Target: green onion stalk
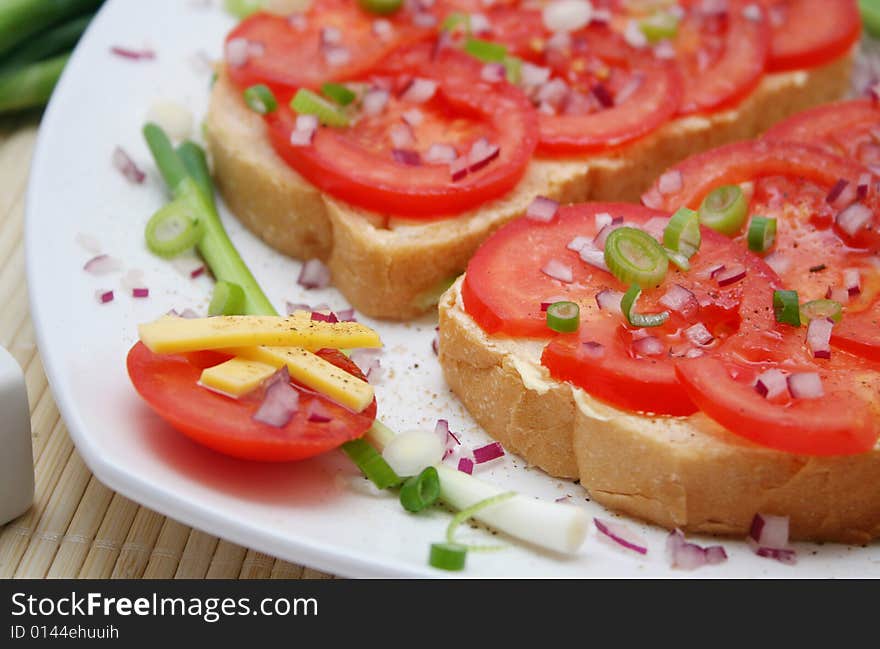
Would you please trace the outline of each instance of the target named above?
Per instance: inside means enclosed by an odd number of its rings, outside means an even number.
[[[193,142],[185,142],[176,149],[159,126],[149,122],[142,131],[156,163],[172,197],[172,201],[158,212],[171,209],[199,224],[200,238],[195,245],[218,282],[212,302],[216,311],[228,314],[277,315],[276,311],[239,255],[221,223],[214,201],[214,188],[203,150]],[[421,510],[437,498],[455,510],[466,510],[507,492],[439,462],[414,480],[397,476],[380,454],[396,433],[376,419],[364,438],[345,443],[342,449],[380,489],[396,487],[402,483],[405,506],[414,510]],[[587,517],[584,509],[548,502],[517,494],[509,496],[495,506],[478,507],[468,513],[491,527],[532,544],[560,553],[572,554],[582,545],[587,532]],[[463,561],[462,557],[449,559],[449,547],[438,550],[450,565]]]

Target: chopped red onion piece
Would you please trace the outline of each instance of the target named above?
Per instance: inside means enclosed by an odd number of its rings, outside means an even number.
[[[432,340],[432,350],[435,355],[439,355],[439,336],[435,334],[434,338]]]
[[[487,165],[493,160],[498,157],[500,153],[500,149],[497,145],[490,143],[487,138],[481,137],[472,144],[468,157],[468,168],[470,172],[478,171]]]
[[[313,321],[325,322],[333,324],[337,323],[338,319],[332,311],[328,314],[321,313],[320,311],[313,311],[310,316],[310,319]]]
[[[633,532],[623,525],[604,520],[598,518],[594,518],[594,523],[597,529],[601,534],[600,539],[607,539],[624,548],[639,553],[637,554],[646,555],[648,551],[641,539],[636,537]]]
[[[318,259],[312,259],[304,262],[297,281],[299,285],[307,289],[322,289],[327,287],[331,279],[330,269]]]
[[[308,23],[307,19],[305,15],[301,13],[294,13],[288,16],[287,21],[290,26],[298,31],[304,31],[308,27]]]
[[[520,75],[521,84],[526,87],[532,87],[541,85],[545,83],[549,80],[551,72],[549,68],[538,66],[525,61],[521,64]]]
[[[590,237],[581,236],[577,236],[568,243],[566,247],[568,249],[579,253],[583,248],[587,246],[594,247],[592,241]]]
[[[596,294],[596,300],[597,304],[600,309],[610,311],[622,315],[621,305],[621,301],[623,297],[623,293],[610,289],[603,289]]]
[[[681,173],[679,170],[673,169],[660,176],[657,187],[660,193],[664,195],[668,195],[673,194],[681,190],[683,186],[683,178]]]
[[[830,299],[844,305],[849,303],[850,294],[847,289],[839,287],[831,287],[830,285],[826,291],[825,298]]]
[[[327,423],[332,421],[332,417],[322,402],[314,398],[309,404],[307,414],[307,420],[312,423]]]
[[[627,23],[623,33],[624,40],[631,46],[635,48],[640,48],[645,47],[648,43],[647,39],[639,24],[636,20],[629,20]]]
[[[186,319],[192,319],[200,317],[198,313],[196,313],[193,309],[187,308],[180,312],[179,317]]]
[[[826,197],[826,202],[829,204],[833,204],[840,196],[849,183],[849,181],[843,178],[839,178],[829,191]]]
[[[653,51],[654,57],[661,60],[671,60],[676,58],[677,54],[676,49],[670,40],[663,40],[653,47]]]
[[[381,377],[381,365],[380,358],[381,350],[375,349],[356,349],[351,352],[350,358],[360,369],[369,382],[374,383],[378,381]]]
[[[664,205],[664,200],[656,186],[651,188],[641,196],[641,201],[644,206],[654,209],[659,209]]]
[[[569,93],[569,86],[561,79],[555,78],[542,84],[538,89],[535,97],[541,105],[545,104],[552,108],[554,112],[559,108]]]
[[[497,83],[506,80],[506,69],[502,63],[486,63],[481,70],[481,79],[489,83]]]
[[[525,216],[531,220],[543,222],[550,222],[556,216],[559,206],[558,202],[543,196],[536,196],[526,210]]]
[[[763,13],[760,7],[756,4],[752,3],[743,8],[742,15],[747,19],[753,22],[760,22],[763,18]]]
[[[859,269],[845,269],[843,273],[843,279],[844,287],[847,291],[849,296],[854,296],[861,293],[861,279]]]
[[[470,29],[473,34],[482,34],[490,32],[492,28],[491,24],[487,16],[481,13],[471,13],[469,16],[469,23]],[[491,3],[483,3],[489,6],[491,6]]]
[[[683,533],[680,529],[676,529],[667,536],[666,547],[667,557],[672,568],[686,570],[692,570],[705,565],[712,565],[721,563],[727,560],[727,554],[723,547],[718,545],[705,548],[693,543],[687,542]]]
[[[720,273],[726,269],[726,266],[723,264],[718,264],[707,269],[708,277],[714,279]]]
[[[789,270],[791,266],[791,260],[783,254],[778,251],[774,251],[764,258],[765,263],[778,275],[783,274]]]
[[[103,275],[118,271],[122,269],[123,265],[121,261],[115,258],[105,254],[101,254],[94,257],[87,262],[83,267],[85,271],[95,275]]]
[[[458,464],[457,469],[460,471],[469,475],[472,475],[474,466],[474,462],[468,458],[460,458]]]
[[[614,222],[614,218],[611,214],[606,212],[598,213],[594,216],[595,225],[597,232],[601,230],[605,227],[612,224]]]
[[[369,116],[376,116],[382,113],[385,109],[390,98],[388,90],[380,88],[371,88],[365,94],[362,101],[362,108],[364,113]]]
[[[605,85],[601,83],[597,83],[591,88],[591,92],[596,99],[603,108],[612,108],[615,104],[615,100]]]
[[[291,132],[290,141],[293,146],[307,146],[311,144],[314,134],[317,130],[319,123],[317,116],[308,114],[302,114],[297,116],[295,124],[295,129]]]
[[[688,289],[676,283],[669,286],[667,292],[660,298],[659,303],[671,310],[679,313],[684,317],[689,319],[695,315],[700,309],[700,305],[694,293]]]
[[[467,176],[469,169],[469,161],[467,156],[463,156],[454,160],[450,164],[450,170],[451,180],[455,182],[460,180]]]
[[[112,157],[112,161],[115,168],[122,173],[127,180],[136,184],[142,184],[147,175],[141,170],[137,166],[127,153],[120,147],[116,147],[113,152]]]
[[[824,391],[820,375],[815,372],[800,372],[791,374],[787,378],[788,388],[793,398],[801,399],[816,399],[824,396]]]
[[[541,311],[545,313],[549,306],[557,302],[566,301],[570,300],[568,296],[554,296],[556,297],[551,297],[544,300],[540,303]]]
[[[662,244],[665,229],[668,225],[670,219],[662,217],[653,217],[641,226],[641,229],[649,234]]]
[[[443,163],[450,163],[457,158],[457,153],[454,147],[448,144],[434,143],[429,147],[424,156],[424,161],[430,164]]]
[[[555,259],[551,259],[541,268],[541,272],[550,277],[565,283],[571,283],[573,280],[573,272],[571,267]]]
[[[855,236],[869,225],[873,217],[871,209],[861,203],[856,202],[843,210],[836,216],[836,224],[844,233],[851,237]]]
[[[572,43],[571,35],[566,31],[555,31],[555,33],[546,41],[545,46],[547,50],[565,50],[571,47]]]
[[[767,399],[773,399],[787,392],[788,388],[786,377],[783,372],[775,368],[771,368],[763,372],[756,378],[755,389],[759,394]]]
[[[499,442],[493,442],[473,450],[474,459],[477,464],[481,464],[504,456],[505,454],[503,448]]]
[[[191,270],[189,274],[190,278],[194,279],[202,275],[206,272],[206,268],[204,264],[201,264]]]
[[[826,318],[810,320],[807,330],[806,341],[815,358],[820,358],[827,359],[831,357],[831,353],[830,340],[834,323],[831,319]]]
[[[869,187],[871,180],[871,174],[866,173],[861,175],[858,180],[856,198],[856,200],[860,201],[866,198]]]
[[[773,548],[757,547],[755,550],[755,554],[760,557],[773,559],[788,565],[796,565],[796,552],[792,549],[777,549]]]
[[[79,231],[75,236],[75,240],[85,251],[95,255],[101,254],[101,245],[99,240],[93,236]]]
[[[136,50],[119,46],[113,46],[110,50],[114,55],[132,60],[151,60],[156,58],[155,52],[150,49]]]
[[[593,341],[587,341],[582,343],[580,347],[582,354],[590,358],[599,358],[605,355],[605,347],[600,343]]]
[[[605,262],[604,251],[595,248],[590,242],[579,251],[579,255],[582,261],[600,270],[609,271],[607,264]]]
[[[417,108],[413,108],[403,112],[401,117],[409,126],[414,127],[418,126],[424,121],[424,114]]]
[[[352,307],[347,309],[341,310],[335,312],[339,322],[356,322],[355,311]]]
[[[622,105],[640,88],[644,80],[644,74],[640,72],[636,72],[632,77],[617,93],[616,102],[617,105]]]
[[[789,517],[757,513],[753,518],[748,536],[749,542],[761,547],[784,550],[789,548]]]
[[[95,294],[96,298],[99,303],[104,304],[110,302],[114,299],[114,294],[113,290],[98,289]]]
[[[336,45],[342,43],[342,32],[338,27],[332,26],[322,27],[320,34],[320,40],[322,45]]]
[[[644,356],[659,356],[666,353],[667,349],[663,342],[657,337],[649,335],[640,339],[633,343],[633,351],[639,355]]]
[[[593,10],[591,2],[583,0],[554,0],[544,6],[542,12],[542,23],[549,31],[560,32],[567,32],[576,31],[588,25],[592,18]]]
[[[703,346],[711,344],[714,340],[714,336],[703,323],[698,323],[684,330],[685,337],[690,341],[695,344]]]
[[[389,129],[389,136],[394,148],[401,149],[405,149],[413,146],[414,142],[414,134],[410,126],[404,122],[396,123]]]
[[[132,297],[137,298],[147,298],[149,295],[149,289],[144,287],[138,288],[132,288]]]
[[[392,150],[392,156],[395,161],[410,166],[421,166],[421,158],[418,152],[410,149],[400,149],[396,148]]]
[[[328,45],[323,48],[324,59],[328,65],[335,67],[340,67],[348,64],[351,60],[351,55],[348,49],[344,47],[333,45]]]
[[[722,270],[715,274],[715,279],[720,287],[725,287],[740,281],[745,278],[747,271],[744,266],[738,266]]]
[[[401,100],[414,103],[422,103],[426,102],[432,98],[436,92],[438,83],[436,81],[417,77],[412,80],[401,95]]]
[[[225,57],[228,64],[233,67],[240,67],[245,65],[249,58],[249,44],[247,39],[239,37],[227,42],[225,48]]]
[[[381,40],[384,41],[390,40],[393,35],[393,27],[391,22],[386,19],[377,19],[373,21],[371,28],[372,33]]]
[[[593,245],[600,250],[604,250],[606,241],[611,232],[623,226],[624,224],[622,219],[615,219],[609,224],[603,227],[596,235],[593,240]]]
[[[284,427],[292,418],[299,408],[299,393],[291,386],[287,369],[285,366],[267,380],[264,398],[259,408],[251,418],[256,421],[278,428]]]

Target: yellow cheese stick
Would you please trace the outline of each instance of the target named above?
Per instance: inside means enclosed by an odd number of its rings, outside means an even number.
[[[259,346],[228,349],[224,351],[239,357],[280,368],[286,364],[291,378],[308,387],[357,412],[361,412],[372,403],[374,395],[373,387],[368,383],[357,378],[307,350],[299,347],[277,347]]]
[[[299,317],[261,316],[221,316],[206,318],[186,319],[166,316],[156,321],[139,325],[139,337],[152,352],[163,354],[259,345],[302,347],[311,350],[334,348],[338,349],[380,347],[381,342],[377,333],[363,324],[352,322],[333,323],[305,320]]]
[[[232,358],[218,365],[206,368],[202,372],[199,383],[205,387],[232,397],[237,398],[254,390],[264,381],[274,374],[279,369],[273,364],[268,364],[242,358]]]

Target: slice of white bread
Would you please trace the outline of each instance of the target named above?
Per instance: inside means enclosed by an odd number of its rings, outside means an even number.
[[[734,435],[701,413],[684,418],[642,416],[605,405],[571,384],[553,380],[539,360],[545,342],[487,335],[462,308],[459,279],[440,301],[439,359],[449,386],[483,428],[506,448],[555,477],[578,478],[592,499],[608,507],[669,528],[679,527],[685,531],[745,536],[756,512],[789,516],[792,539],[865,543],[880,535],[880,444],[870,453],[843,457],[816,457],[798,456],[762,447]]]
[[[409,221],[356,208],[322,193],[277,157],[268,140],[262,118],[248,109],[222,69],[214,87],[206,120],[206,135],[213,161],[215,178],[226,203],[245,225],[275,249],[299,259],[320,258],[330,266],[334,284],[357,310],[370,316],[406,320],[431,309],[443,287],[463,270],[479,244],[503,224],[522,214],[536,194],[564,202],[597,201],[635,201],[663,170],[691,154],[737,140],[750,138],[795,112],[841,97],[849,86],[851,54],[825,66],[808,71],[767,75],[756,90],[735,109],[707,116],[676,119],[643,139],[610,152],[581,159],[557,160],[534,158],[515,190],[470,212],[434,221]]]

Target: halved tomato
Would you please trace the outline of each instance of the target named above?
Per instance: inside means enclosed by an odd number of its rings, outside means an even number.
[[[647,329],[629,328],[619,311],[619,300],[626,287],[608,272],[587,264],[568,245],[579,237],[591,240],[596,236],[596,215],[606,215],[660,234],[668,218],[666,214],[624,204],[590,204],[562,208],[550,225],[524,219],[506,225],[480,248],[469,264],[462,289],[465,309],[487,333],[550,339],[541,360],[555,378],[579,385],[596,397],[623,408],[660,414],[685,415],[696,409],[679,384],[673,367],[677,358],[708,353],[739,332],[772,329],[772,290],[777,278],[767,266],[724,237],[704,228],[702,247],[692,261],[692,270],[686,274],[672,269],[660,286],[647,289],[637,305],[640,312],[655,312],[668,309],[661,301],[670,290],[691,294],[686,308],[673,314],[664,326]],[[579,303],[581,324],[578,334],[557,335],[548,328],[541,304],[564,300]],[[744,268],[744,278],[722,288],[709,274],[720,264]],[[544,270],[551,263],[570,269],[573,281],[564,283]],[[702,325],[713,340],[696,343],[692,338]]]
[[[701,358],[679,362],[676,367],[681,383],[689,396],[704,413],[733,432],[763,446],[791,453],[819,456],[856,454],[871,451],[880,435],[880,411],[876,397],[880,390],[880,372],[854,363],[842,369],[839,358],[835,370],[821,369],[811,365],[799,366],[793,363],[779,364],[745,364],[728,356]],[[766,369],[779,370],[780,366],[788,376],[801,372],[819,375],[824,395],[817,398],[791,398],[787,394],[779,401],[769,400],[755,389],[756,379]]]
[[[435,28],[434,24],[419,24],[411,8],[404,8],[391,16],[378,16],[365,11],[350,0],[315,0],[308,11],[288,18],[268,13],[257,13],[244,20],[229,33],[225,43],[237,40],[247,42],[246,54],[238,61],[230,61],[227,47],[227,68],[231,79],[241,90],[259,82],[276,89],[307,87],[318,88],[322,83],[353,78],[372,68],[396,48],[432,34]]]
[[[243,459],[277,462],[305,459],[335,448],[348,441],[361,437],[372,424],[376,414],[376,400],[362,413],[355,413],[321,395],[305,390],[300,391],[299,410],[286,426],[278,428],[254,420],[253,416],[261,405],[256,395],[233,399],[199,386],[198,382],[203,368],[223,361],[227,358],[212,352],[188,355],[155,355],[143,343],[137,342],[128,353],[127,365],[130,378],[136,390],[158,415],[176,429],[201,444],[221,453]],[[360,379],[365,379],[357,366],[336,349],[316,352],[321,357]],[[317,401],[330,420],[322,423],[308,421],[312,403]]]
[[[867,358],[880,358],[880,261],[880,199],[875,182],[862,166],[809,146],[774,140],[729,145],[688,159],[669,172],[678,184],[680,174],[681,189],[662,194],[659,181],[643,198],[644,203],[657,208],[671,210],[681,205],[697,208],[703,197],[716,187],[729,184],[744,184],[751,193],[748,215],[776,218],[777,230],[774,246],[768,251],[785,287],[797,291],[802,302],[833,296],[844,302],[844,318],[833,328],[832,343],[837,347]],[[852,237],[842,231],[838,222],[845,209],[864,209],[873,215],[868,224]],[[829,204],[830,190],[840,182],[846,182],[849,189]],[[745,246],[747,234],[745,228],[736,238]],[[860,184],[865,195],[857,201]],[[834,123],[831,118],[823,118],[823,122]]]
[[[290,138],[296,119],[284,100],[268,120],[272,144],[281,157],[318,188],[355,205],[383,213],[420,218],[440,218],[458,214],[508,192],[520,181],[537,142],[536,114],[522,91],[506,83],[492,83],[481,79],[482,63],[453,49],[435,53],[430,44],[422,44],[397,53],[388,62],[360,80],[374,87],[388,90],[389,100],[379,114],[369,115],[362,112],[349,128],[319,128],[309,146],[292,146]],[[417,102],[408,100],[406,90],[414,78],[436,84],[436,91],[428,100]],[[454,153],[457,162],[431,158],[438,145]],[[453,165],[463,162],[466,173],[453,174]]]
[[[774,72],[810,68],[820,66],[846,54],[858,40],[861,30],[861,22],[856,0],[761,0],[769,15],[772,32],[770,56],[768,62],[768,70]]]
[[[730,0],[723,11],[706,11],[703,2],[691,0],[685,4],[686,14],[679,27],[675,43],[677,58],[684,81],[684,93],[679,112],[683,114],[710,112],[735,105],[757,86],[764,72],[769,49],[769,29],[766,16],[756,5],[740,0]]]

